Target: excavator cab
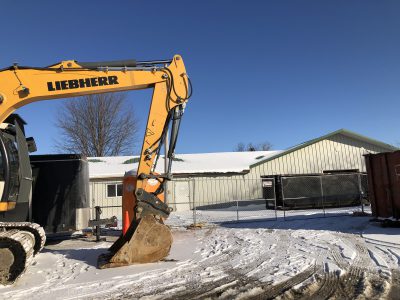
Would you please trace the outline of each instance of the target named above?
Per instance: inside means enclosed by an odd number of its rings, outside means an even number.
[[[0,284],[6,284],[12,282],[18,278],[29,263],[34,255],[40,251],[43,247],[46,239],[44,230],[38,224],[27,222],[31,220],[31,201],[32,173],[29,158],[29,153],[37,150],[33,138],[26,138],[24,131],[25,121],[16,114],[11,114],[4,122],[0,124],[0,191],[1,199],[0,203],[6,203],[8,207],[14,207],[0,214]]]
[[[0,215],[0,222],[11,221],[24,221],[31,220],[31,203],[32,173],[29,158],[29,153],[36,151],[34,139],[25,137],[24,128],[25,122],[18,114],[11,114],[4,122],[0,124],[0,193],[2,202],[7,201],[11,203],[18,203],[14,209],[9,211],[5,214]]]

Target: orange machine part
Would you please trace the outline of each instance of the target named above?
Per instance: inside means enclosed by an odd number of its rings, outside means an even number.
[[[136,175],[128,174],[124,176],[123,183],[122,209],[122,220],[123,234],[124,236],[127,230],[130,226],[135,217],[134,207],[136,206],[136,199],[135,192],[137,179]],[[144,186],[144,190],[148,192],[154,192],[161,185],[158,181],[150,179]],[[164,193],[162,193],[157,196],[162,201],[164,201]]]

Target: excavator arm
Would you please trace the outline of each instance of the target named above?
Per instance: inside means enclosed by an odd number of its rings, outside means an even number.
[[[140,155],[140,159],[133,187],[124,185],[123,208],[129,207],[129,218],[124,218],[124,223],[128,222],[128,228],[117,242],[113,244],[108,254],[99,258],[99,267],[112,267],[136,263],[151,262],[159,260],[168,255],[172,240],[172,236],[169,230],[163,223],[163,219],[169,216],[170,209],[163,201],[164,183],[171,178],[171,162],[165,174],[156,174],[154,170],[162,145],[165,141],[167,131],[171,123],[171,133],[170,148],[165,155],[172,159],[181,117],[191,93],[191,85],[181,56],[175,55],[172,60],[158,61],[146,61],[138,62],[133,60],[86,63],[69,60],[46,67],[25,67],[16,65],[0,70],[0,124],[17,109],[32,102],[104,93],[153,88],[153,93]],[[0,212],[6,212],[15,208],[16,200],[9,197],[2,197],[0,201]],[[149,180],[158,180],[158,185],[156,189],[148,184]],[[11,234],[4,234],[3,240],[12,239]],[[17,229],[17,225],[13,224],[13,230]],[[7,272],[0,268],[1,273]],[[5,190],[2,195],[7,195]],[[18,253],[13,257],[19,257]],[[10,264],[14,260],[10,258]],[[5,184],[5,188],[10,185]]]
[[[190,93],[190,82],[181,56],[175,55],[172,60],[137,62],[133,60],[89,63],[80,63],[72,60],[59,63],[45,68],[25,67],[16,65],[0,70],[0,123],[4,121],[7,117],[17,109],[32,102],[102,93],[144,89],[150,88],[154,89],[139,161],[137,182],[135,193],[138,198],[138,204],[143,200],[140,211],[144,215],[148,209],[154,214],[158,211],[161,216],[166,217],[169,213],[165,206],[156,204],[157,200],[145,191],[148,179],[158,177],[163,182],[169,175],[155,175],[153,169],[156,158],[159,153],[160,147],[165,138],[166,129],[170,121],[182,114]],[[3,198],[0,204],[0,211],[6,211],[15,207],[15,202]]]

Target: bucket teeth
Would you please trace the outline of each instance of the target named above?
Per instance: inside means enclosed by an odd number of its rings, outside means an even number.
[[[172,243],[172,235],[170,230],[167,226],[156,220],[153,216],[147,215],[140,220],[138,224],[132,223],[131,226],[125,236],[120,237],[111,247],[110,252],[100,256],[98,260],[98,267],[102,269],[136,264],[156,262],[161,260],[168,256]]]

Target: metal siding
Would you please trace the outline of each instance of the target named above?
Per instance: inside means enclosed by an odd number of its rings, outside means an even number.
[[[304,160],[307,162],[308,161],[309,172],[314,173],[318,168],[318,160],[316,148],[316,144],[312,144],[314,145],[309,146],[309,148],[304,148],[304,150],[308,152],[309,155],[311,155],[312,159],[306,160],[308,159]]]
[[[219,175],[207,175],[191,178],[191,187],[194,186],[195,192],[191,201],[205,205],[210,204],[234,200],[254,198],[261,198],[262,193],[261,180],[248,181],[251,179],[258,179],[263,175],[290,174],[296,174],[319,173],[325,170],[358,169],[365,172],[365,163],[362,155],[368,151],[372,153],[387,151],[388,149],[378,146],[350,138],[342,134],[338,134],[329,138],[310,145],[251,168],[249,173],[245,175],[228,176],[223,174]],[[116,197],[117,199],[106,198],[106,185],[116,181],[103,181],[95,183],[91,180],[90,197],[92,206],[92,199],[95,199],[95,205],[105,206],[110,205],[121,205],[121,197]],[[175,193],[172,182],[168,189],[171,203],[175,202]],[[182,180],[188,180],[188,177],[174,179],[173,181]],[[102,217],[110,217],[107,214]]]
[[[322,158],[322,166],[325,166],[330,169],[331,164],[331,160],[330,151],[327,151],[327,144],[325,140],[322,140],[320,146],[321,144]]]
[[[189,180],[182,180],[174,182],[175,197],[174,201],[175,207],[174,211],[186,211],[190,210],[190,187]]]
[[[368,152],[373,153],[382,152],[387,151],[387,149],[375,145],[354,140],[346,136],[342,135],[338,135],[331,138],[330,140],[343,148],[347,151],[347,157],[342,160],[351,160],[346,164],[351,168],[356,168],[363,172],[367,171],[366,170],[365,163],[362,156]]]
[[[94,217],[93,211],[95,206],[103,207],[102,212],[101,218],[109,218],[113,216],[117,216],[118,218],[122,218],[122,209],[118,207],[111,207],[107,208],[106,206],[122,206],[122,196],[112,197],[107,197],[107,184],[122,184],[122,180],[120,181],[111,180],[109,181],[93,181],[93,180],[89,182],[90,188],[90,192],[91,210],[92,212],[91,217]]]
[[[301,161],[300,156],[301,158],[302,153],[300,152],[296,152],[298,151],[294,152],[294,160],[297,162]],[[295,172],[297,172],[299,168],[299,166],[296,162],[296,164],[294,164],[291,166]]]
[[[323,141],[322,142],[324,157],[324,164],[328,169],[332,169],[333,167],[333,160],[331,151],[327,148],[328,146],[327,147],[328,142],[325,140]]]
[[[315,146],[315,144],[312,145],[302,149],[301,150],[305,152],[306,157],[308,157],[308,160],[307,158],[302,162],[305,162],[305,166],[302,167],[306,167],[306,172],[309,173],[314,173],[315,171],[315,160],[316,160],[314,148]]]
[[[343,135],[339,134],[328,139],[323,140],[288,154],[266,162],[251,169],[247,178],[264,175],[285,174],[296,174],[319,173],[325,170],[358,169],[365,172],[365,163],[362,156],[368,151],[373,153],[387,151],[387,149],[353,139]]]

